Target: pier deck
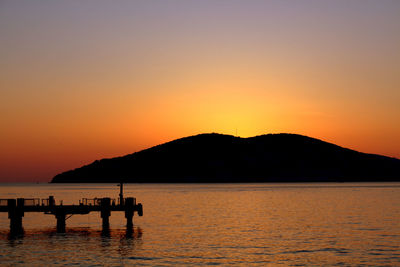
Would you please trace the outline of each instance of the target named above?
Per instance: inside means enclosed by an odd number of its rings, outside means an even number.
[[[22,231],[22,218],[25,212],[41,212],[45,214],[50,214],[55,216],[57,220],[57,232],[65,232],[66,220],[71,216],[77,214],[87,214],[91,212],[100,212],[103,228],[109,228],[109,217],[112,211],[123,211],[127,220],[127,227],[133,226],[133,216],[136,211],[140,217],[143,215],[143,208],[141,203],[136,203],[136,199],[131,197],[123,198],[121,193],[119,199],[103,198],[97,198],[91,199],[83,198],[78,205],[63,205],[62,201],[57,206],[53,195],[46,199],[33,198],[29,199],[24,198],[12,199],[0,199],[0,212],[7,212],[10,220],[10,230],[13,232],[17,232]]]

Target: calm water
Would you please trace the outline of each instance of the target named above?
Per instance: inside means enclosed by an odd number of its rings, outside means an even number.
[[[97,212],[86,215],[76,215],[67,220],[67,231],[64,235],[55,233],[55,216],[38,213],[26,213],[23,222],[25,232],[22,237],[13,237],[8,234],[9,221],[6,213],[0,214],[0,265],[77,265],[106,266],[137,265],[161,266],[176,265],[278,265],[337,265],[400,266],[400,183],[358,183],[354,184],[249,184],[141,185],[131,184],[125,186],[125,196],[133,196],[144,205],[144,217],[134,217],[134,233],[126,232],[124,214],[115,211],[110,218],[111,230],[109,234],[102,233],[100,216]],[[0,188],[0,198],[46,198],[53,194],[57,202],[62,199],[64,204],[77,203],[80,198],[107,197],[118,198],[118,187],[113,184],[54,185],[50,184],[10,185],[2,184]]]

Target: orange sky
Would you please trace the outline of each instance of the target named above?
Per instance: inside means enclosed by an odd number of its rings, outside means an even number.
[[[268,133],[286,132],[303,134],[364,152],[377,153],[400,158],[400,15],[400,1],[333,1],[327,4],[316,1],[222,1],[122,1],[117,5],[107,1],[97,1],[96,6],[86,3],[65,1],[61,2],[4,1],[0,2],[0,35],[2,39],[0,50],[0,181],[48,181],[57,173],[89,163],[97,159],[122,155],[177,138],[205,132],[216,132],[246,137]]]

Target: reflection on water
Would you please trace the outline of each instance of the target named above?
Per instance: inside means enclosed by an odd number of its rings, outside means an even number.
[[[138,227],[127,229],[94,230],[89,228],[78,228],[70,228],[64,233],[57,233],[56,229],[52,228],[46,229],[31,229],[17,235],[12,234],[6,231],[0,231],[0,240],[2,246],[1,264],[7,264],[24,263],[47,264],[52,261],[55,264],[83,264],[88,263],[92,264],[97,262],[101,263],[107,257],[122,259],[130,255],[134,255],[135,247],[141,245],[142,241],[142,229]],[[104,263],[110,262],[106,259]]]
[[[78,227],[74,228],[69,228],[65,233],[61,233],[57,232],[55,228],[43,229],[31,229],[27,231],[23,230],[23,232],[15,233],[5,230],[0,231],[0,240],[4,240],[5,236],[10,241],[16,240],[20,240],[26,238],[39,238],[37,237],[46,238],[58,237],[62,236],[67,237],[75,235],[82,237],[87,237],[100,236],[106,239],[112,238],[127,239],[140,239],[142,235],[142,229],[139,227],[135,227],[123,229],[112,229],[108,228],[99,230],[94,230],[90,228],[81,228]]]
[[[113,212],[110,218],[110,228],[102,229],[100,213],[73,216],[67,222],[66,233],[61,234],[56,232],[54,216],[41,214],[25,214],[23,220],[24,232],[19,234],[10,233],[7,214],[0,214],[0,263],[6,265],[90,265],[94,266],[149,265],[216,265],[220,264],[255,265],[263,266],[267,264],[295,265],[400,266],[400,183],[365,183],[359,184],[257,184],[136,185],[128,184],[124,194],[136,197],[144,205],[145,213],[143,217],[134,217],[134,228],[127,229],[123,212]],[[52,195],[66,203],[75,203],[83,197],[115,197],[118,193],[118,186],[110,184],[88,185],[8,185],[0,186],[0,198],[20,196],[44,198]]]

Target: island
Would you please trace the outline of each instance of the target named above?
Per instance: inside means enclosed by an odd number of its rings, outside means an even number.
[[[313,138],[296,134],[269,134],[247,138],[243,138],[230,135],[211,133],[182,138],[146,149],[135,153],[119,157],[97,160],[88,165],[58,174],[52,179],[51,183],[115,183],[119,182],[136,183],[222,183],[273,182],[349,182],[372,181],[400,181],[400,160],[395,158],[359,152]]]

